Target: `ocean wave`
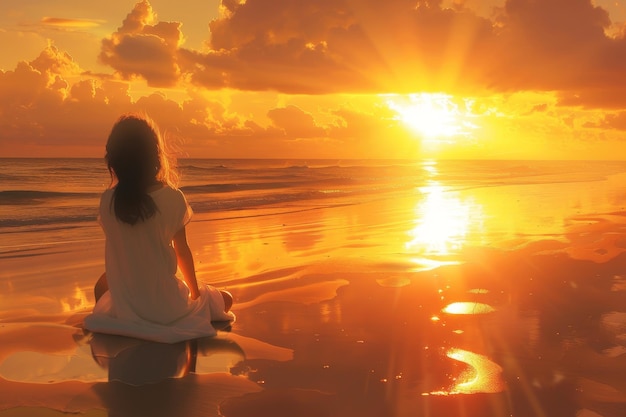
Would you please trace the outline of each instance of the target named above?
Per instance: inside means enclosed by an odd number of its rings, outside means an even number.
[[[31,204],[40,201],[44,201],[52,199],[84,198],[97,197],[98,193],[87,193],[65,192],[30,190],[8,190],[4,191],[0,191],[0,204],[12,205]]]
[[[80,214],[76,215],[67,215],[51,216],[31,218],[0,218],[0,228],[6,228],[30,226],[38,226],[57,225],[78,223],[85,222],[94,222],[97,220],[97,216],[93,214]]]
[[[280,177],[258,178],[257,179],[280,180],[278,181],[261,181],[233,183],[225,183],[205,184],[184,186],[180,189],[187,194],[214,194],[234,192],[253,191],[272,190],[292,188],[299,189],[303,188],[316,190],[326,188],[330,186],[336,187],[339,186],[350,186],[356,183],[352,178],[328,178],[316,179],[312,178],[304,179],[300,177],[286,176],[278,176]]]
[[[290,188],[283,192],[269,192],[262,194],[247,194],[223,198],[205,198],[199,199],[189,198],[190,204],[194,211],[199,213],[221,211],[252,209],[274,205],[277,206],[282,205],[286,207],[295,204],[305,206],[316,200],[338,200],[356,202],[355,198],[363,202],[363,198],[368,199],[381,198],[381,196],[404,192],[413,189],[414,185],[400,184],[389,184],[378,186],[356,187],[334,187],[329,183],[326,187],[294,189]]]
[[[249,196],[241,198],[233,198],[196,201],[191,201],[190,204],[193,210],[198,213],[221,211],[252,209],[263,206],[293,203],[301,201],[331,198],[335,198],[352,194],[350,191],[342,190],[331,190],[334,192],[328,192],[324,190],[314,191],[307,191],[264,195],[258,196]]]
[[[205,172],[218,171],[222,171],[231,169],[225,165],[220,164],[204,167],[193,165],[180,165],[176,168],[184,173],[185,172]]]
[[[261,182],[259,183],[235,183],[213,184],[209,184],[188,186],[184,186],[180,189],[187,194],[197,194],[206,193],[211,194],[244,191],[248,191],[285,188],[293,186],[293,183],[276,182],[276,183]]]
[[[15,178],[22,178],[22,176],[18,175],[14,175],[10,174],[0,173],[0,180],[5,181],[11,180]]]

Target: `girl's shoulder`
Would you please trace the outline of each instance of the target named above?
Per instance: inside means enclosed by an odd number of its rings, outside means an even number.
[[[164,184],[163,186],[151,192],[150,191],[150,195],[156,195],[163,194],[171,196],[174,195],[183,195],[183,193],[180,189],[176,188],[173,187],[168,184]]]
[[[178,228],[188,222],[193,212],[187,201],[185,196],[181,190],[177,188],[174,188],[168,185],[164,185],[162,188],[151,194],[152,197],[163,214],[170,213],[177,223],[176,225]],[[178,224],[182,221],[182,225]]]
[[[151,197],[158,203],[163,202],[167,204],[176,204],[187,205],[186,198],[181,190],[166,184],[162,187],[150,193]]]
[[[101,202],[108,201],[110,201],[111,200],[113,196],[114,190],[113,188],[108,188],[104,191],[103,191],[100,198],[101,198]]]

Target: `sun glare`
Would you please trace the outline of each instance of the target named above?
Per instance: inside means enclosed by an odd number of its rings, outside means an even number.
[[[405,244],[407,248],[424,254],[439,255],[449,255],[460,251],[467,240],[468,236],[482,219],[481,208],[471,201],[465,201],[460,199],[455,192],[435,181],[430,181],[427,185],[418,189],[424,198],[416,208],[416,225],[409,233],[412,239]]]
[[[397,118],[412,130],[418,133],[424,141],[445,141],[453,137],[466,135],[476,126],[467,120],[467,112],[452,100],[452,96],[440,93],[421,93],[404,96],[393,96],[387,100],[388,107],[397,113]]]

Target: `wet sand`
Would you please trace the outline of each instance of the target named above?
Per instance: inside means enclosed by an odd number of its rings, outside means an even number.
[[[626,415],[626,253],[626,212],[584,214],[570,219],[556,209],[520,218],[519,213],[509,212],[515,226],[495,222],[503,207],[487,207],[476,193],[472,203],[452,204],[434,233],[426,227],[438,221],[417,197],[328,207],[271,207],[261,210],[197,216],[187,229],[200,279],[233,292],[237,320],[230,328],[221,326],[217,337],[170,345],[82,332],[81,321],[94,303],[90,288],[102,269],[102,239],[96,225],[13,235],[14,248],[0,253],[6,274],[0,281],[0,416],[59,416],[74,413],[89,416],[471,416],[617,417]],[[463,224],[457,222],[458,212],[466,213]],[[474,203],[485,216],[478,218]]]

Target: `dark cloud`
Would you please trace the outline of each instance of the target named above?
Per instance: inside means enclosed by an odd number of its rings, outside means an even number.
[[[493,21],[480,17],[467,8],[441,9],[441,1],[408,2],[404,0],[377,1],[325,0],[302,2],[298,0],[249,0],[245,2],[223,1],[224,15],[211,23],[211,53],[186,52],[194,82],[209,88],[229,87],[250,90],[275,90],[290,93],[451,91],[455,92],[541,90],[573,94],[600,107],[603,103],[597,92],[610,92],[626,70],[626,42],[623,36],[614,39],[604,33],[611,25],[608,13],[588,0],[508,0]],[[607,99],[626,103],[623,95]]]
[[[170,86],[186,75],[197,85],[211,89],[229,88],[252,91],[274,90],[286,93],[317,94],[349,92],[368,93],[439,91],[467,94],[479,92],[555,91],[560,94],[562,104],[597,106],[626,106],[626,95],[610,95],[626,70],[626,40],[623,33],[618,37],[611,37],[605,33],[612,26],[608,13],[588,0],[507,0],[492,20],[482,17],[465,7],[443,8],[441,1],[371,0],[272,0],[222,1],[222,16],[210,22],[211,35],[208,52],[181,48],[183,38],[180,22],[155,22],[156,16],[149,3],[145,0],[136,5],[116,33],[103,41],[101,59],[124,77],[143,76],[153,86]]]
[[[252,90],[272,89],[294,93],[369,92],[431,90],[440,90],[446,87],[471,85],[468,81],[476,74],[473,70],[461,71],[466,61],[477,61],[485,49],[480,40],[492,30],[489,21],[463,11],[440,10],[437,2],[422,2],[417,9],[409,2],[396,0],[386,2],[372,1],[318,1],[302,3],[296,0],[273,1],[271,7],[259,0],[250,0],[241,4],[227,4],[225,16],[211,23],[211,47],[219,56],[208,54],[204,60],[200,54],[196,54],[199,71],[195,72],[194,81],[201,83],[204,74],[217,70],[229,74],[224,80],[231,87]],[[453,28],[458,28],[464,33],[452,34]],[[459,51],[455,40],[459,40],[463,50]]]
[[[607,11],[593,5],[590,0],[546,0],[541,2],[528,0],[508,0],[500,22],[502,29],[498,32],[494,52],[501,58],[492,66],[495,76],[493,80],[495,86],[503,89],[530,90],[574,90],[587,88],[602,81],[601,77],[608,73],[620,71],[620,66],[609,66],[607,60],[616,42],[606,36],[604,31],[611,24]]]

